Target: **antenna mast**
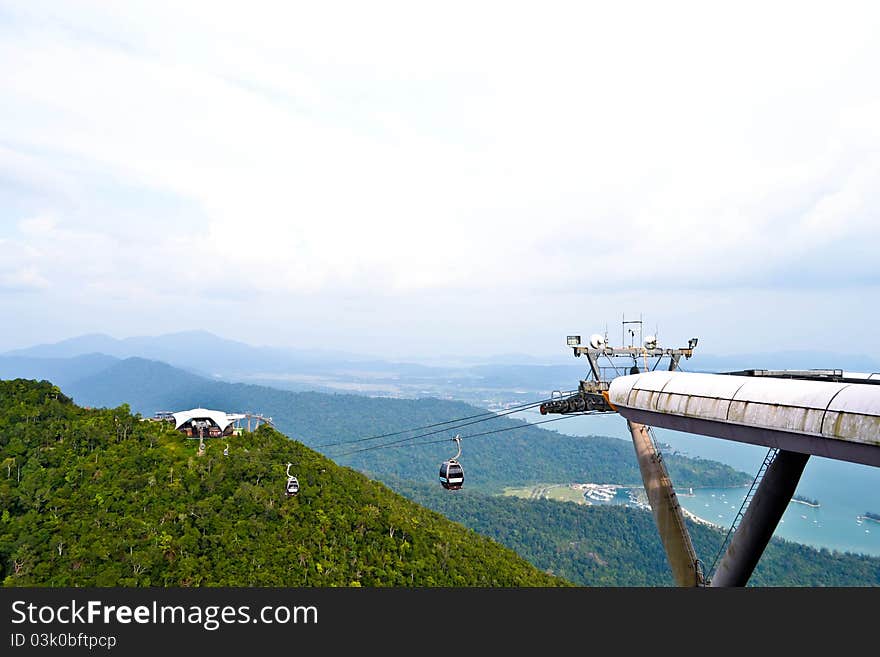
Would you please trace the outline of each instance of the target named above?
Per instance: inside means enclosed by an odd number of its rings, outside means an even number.
[[[681,358],[689,359],[693,354],[699,338],[690,338],[687,347],[673,348],[663,348],[658,344],[656,335],[644,339],[642,332],[644,321],[641,314],[638,320],[627,320],[624,315],[621,320],[622,330],[621,347],[609,346],[607,325],[604,335],[596,333],[590,336],[588,345],[583,345],[581,335],[567,335],[567,345],[576,357],[586,356],[590,370],[587,378],[579,382],[578,392],[566,398],[555,399],[540,406],[541,414],[555,413],[602,412],[615,412],[606,398],[611,379],[621,375],[656,370],[664,360],[668,360],[667,370],[676,370]],[[631,338],[627,346],[626,334],[628,330]],[[629,360],[629,364],[621,363],[620,359]],[[640,358],[644,367],[640,369]]]

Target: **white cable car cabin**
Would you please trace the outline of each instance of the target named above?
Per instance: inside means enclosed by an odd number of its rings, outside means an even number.
[[[296,477],[290,474],[290,468],[292,464],[288,462],[287,467],[287,479],[285,492],[287,497],[295,496],[299,491],[299,485],[298,481]]]
[[[458,444],[458,452],[455,457],[445,461],[441,464],[439,474],[440,483],[445,489],[452,490],[458,490],[462,488],[463,484],[463,469],[458,460],[461,454],[461,447],[460,436],[456,435],[452,440]]]

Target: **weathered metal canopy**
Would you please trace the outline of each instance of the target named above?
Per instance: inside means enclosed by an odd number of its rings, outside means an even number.
[[[610,383],[609,400],[619,413],[629,420],[669,429],[712,436],[876,466],[880,466],[880,386],[875,384],[783,379],[667,371],[655,371],[617,377]]]

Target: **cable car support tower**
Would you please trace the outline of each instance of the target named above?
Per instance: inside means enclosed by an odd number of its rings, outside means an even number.
[[[655,336],[641,337],[642,320],[624,321],[624,337],[629,330],[630,346],[608,347],[607,335],[594,334],[584,347],[579,336],[568,336],[567,343],[577,357],[584,356],[589,361],[590,375],[572,396],[555,398],[541,406],[541,413],[570,413],[588,410],[620,413],[628,422],[648,499],[676,582],[679,586],[745,586],[793,495],[811,455],[880,467],[880,373],[861,373],[838,370],[748,370],[724,373],[681,373],[680,358],[690,359],[698,341],[691,337],[686,348],[660,349]],[[704,573],[689,536],[681,508],[661,456],[654,443],[649,425],[766,447],[769,451],[709,572]],[[628,373],[614,364],[622,359],[630,359]],[[667,372],[657,367],[668,358]],[[603,356],[612,367],[599,367]]]
[[[545,403],[540,408],[541,413],[616,412],[608,397],[610,378],[623,374],[634,374],[642,371],[655,370],[665,361],[670,372],[676,370],[682,357],[689,360],[697,344],[697,338],[691,338],[686,348],[666,349],[658,347],[656,336],[642,337],[643,321],[623,319],[624,345],[627,332],[631,338],[629,346],[609,347],[607,335],[593,334],[587,346],[581,345],[581,336],[567,336],[567,345],[572,348],[576,357],[585,357],[590,367],[589,377],[579,383],[577,393]],[[673,485],[649,427],[644,424],[627,420],[646,493],[676,584],[680,586],[701,586],[705,584],[702,565],[697,556]],[[609,366],[602,366],[603,358],[607,360]]]

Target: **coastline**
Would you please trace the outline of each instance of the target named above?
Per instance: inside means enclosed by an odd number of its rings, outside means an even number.
[[[715,528],[722,529],[726,529],[726,527],[724,526],[705,519],[688,510],[683,507],[680,507],[682,512],[685,517],[691,520],[696,523]]]
[[[817,508],[809,504],[815,513],[798,512],[796,507],[788,507],[773,536],[819,549],[823,548],[880,557],[877,540],[880,535],[880,520],[875,519],[871,525],[863,525],[864,513],[863,503],[859,505],[863,509],[841,509],[831,500]],[[563,484],[545,484],[505,490],[503,494],[512,494],[529,499],[543,498],[575,502],[584,506],[618,504],[650,512],[650,506],[642,486],[620,484],[574,483]],[[689,495],[690,487],[682,487],[676,493],[684,515],[688,521],[724,532],[728,531],[741,507],[741,502],[746,493],[745,487],[738,487],[733,495],[729,488],[712,489],[693,487],[694,495]],[[591,489],[617,492],[615,496],[597,495],[598,499],[592,499],[585,494]],[[803,504],[801,500],[791,500]],[[858,525],[853,519],[858,517]]]

